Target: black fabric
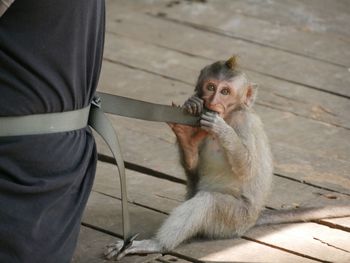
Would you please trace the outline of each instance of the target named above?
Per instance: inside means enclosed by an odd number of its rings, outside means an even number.
[[[98,82],[102,59],[104,32],[104,0],[17,0],[0,19],[0,116],[11,116],[64,111],[82,108],[90,103]],[[51,262],[64,263],[70,261],[76,245],[82,213],[92,186],[96,165],[96,149],[90,128],[77,131],[40,136],[0,137],[0,262],[29,262]]]

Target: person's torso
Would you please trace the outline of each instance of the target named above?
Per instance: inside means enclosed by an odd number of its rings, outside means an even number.
[[[82,108],[90,102],[97,85],[102,60],[105,17],[104,0],[16,0],[0,20],[0,116],[9,116],[64,111]]]

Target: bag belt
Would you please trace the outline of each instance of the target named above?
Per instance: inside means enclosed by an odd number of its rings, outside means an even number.
[[[81,129],[87,126],[90,108],[90,104],[89,106],[78,110],[69,111],[57,113],[36,114],[30,115],[19,116],[9,117],[0,117],[0,136],[12,136],[35,135],[63,132]]]
[[[9,7],[14,1],[15,0],[0,0],[0,19],[1,17],[6,11]]]
[[[181,108],[151,103],[137,100],[120,96],[97,92],[92,104],[82,109],[58,113],[37,114],[24,116],[6,117],[0,117],[0,137],[8,136],[36,135],[70,131],[81,129],[89,125],[103,138],[109,147],[116,161],[118,168],[121,188],[124,248],[129,247],[137,235],[132,235],[130,229],[130,223],[124,162],[118,138],[112,124],[104,112],[110,113],[132,118],[136,118],[151,121],[178,123],[195,126],[198,125],[199,117],[192,116],[184,112]]]
[[[104,112],[118,115],[131,118],[135,118],[144,120],[148,121],[165,122],[177,123],[182,124],[196,126],[199,122],[199,118],[189,114],[182,109],[182,108],[152,103],[133,99],[124,97],[100,92],[96,92],[96,93],[95,102],[100,103],[96,100],[102,100],[101,106]]]

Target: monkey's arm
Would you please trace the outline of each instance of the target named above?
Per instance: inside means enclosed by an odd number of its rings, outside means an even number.
[[[229,161],[231,165],[237,167],[238,164],[241,167],[247,167],[247,163],[249,160],[249,154],[248,147],[244,144],[242,140],[237,134],[234,129],[223,120],[218,114],[210,112],[205,112],[207,113],[202,114],[200,124],[201,124],[201,128],[215,135],[218,139],[220,143],[225,150]]]
[[[190,172],[196,170],[198,163],[198,149],[200,142],[207,136],[207,132],[197,127],[193,127],[179,124],[169,124],[175,134],[177,138],[182,155],[185,169]]]
[[[182,155],[183,163],[184,167],[190,174],[195,171],[198,165],[198,149],[199,145],[203,139],[207,136],[207,132],[197,127],[193,127],[179,124],[169,124],[176,136],[179,144]],[[200,115],[203,109],[203,100],[198,97],[197,95],[193,95],[186,101],[182,107],[184,109],[191,115]],[[172,106],[176,106],[174,102]]]

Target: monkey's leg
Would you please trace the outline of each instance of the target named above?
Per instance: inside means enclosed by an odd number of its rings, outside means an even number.
[[[123,241],[118,242],[108,246],[105,254],[107,258],[111,259],[117,255],[117,259],[120,259],[128,254],[137,254],[160,253],[173,249],[181,243],[199,233],[208,223],[210,225],[213,212],[213,202],[214,202],[212,194],[208,192],[199,192],[192,198],[186,201],[178,207],[174,209],[170,215],[161,227],[154,239],[148,240],[134,241],[132,245],[124,251],[118,255],[123,245]]]
[[[214,204],[215,200],[210,192],[198,192],[195,196],[181,204],[181,205],[174,209],[157,233],[156,238],[164,250],[168,251],[173,249],[186,240],[196,235],[204,229],[212,222],[214,212],[213,211],[215,206]]]

